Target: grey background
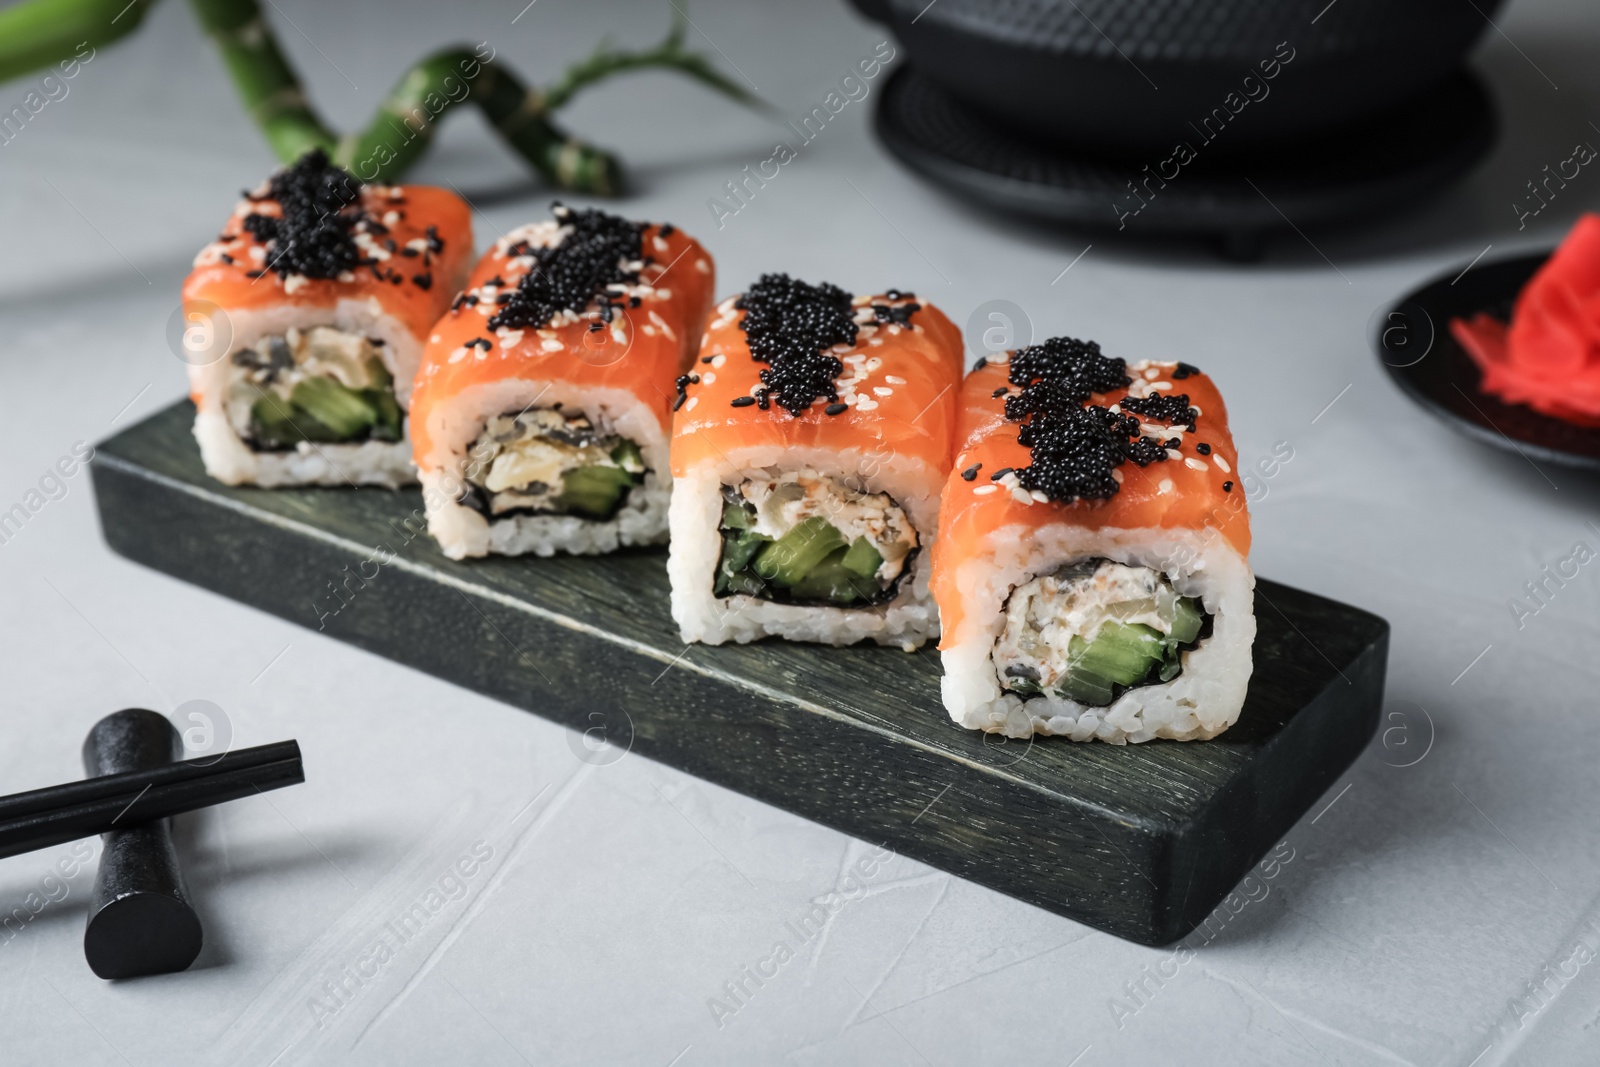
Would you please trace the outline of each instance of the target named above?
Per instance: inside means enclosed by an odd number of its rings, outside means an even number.
[[[1505,110],[1506,134],[1488,163],[1443,197],[1403,206],[1378,225],[1287,239],[1260,265],[1229,265],[1192,250],[1048,231],[971,212],[901,172],[868,134],[870,99],[847,110],[719,231],[705,205],[727,179],[769,155],[780,126],[665,75],[621,79],[582,97],[564,120],[593,141],[622,149],[638,182],[622,211],[677,222],[711,246],[724,293],[769,268],[858,288],[909,287],[963,321],[987,299],[1014,300],[1039,334],[1092,335],[1119,356],[1187,359],[1212,372],[1226,394],[1242,458],[1294,450],[1253,507],[1257,571],[1380,612],[1395,626],[1383,737],[1286,838],[1287,861],[1257,875],[1213,942],[1183,956],[1133,946],[896,857],[852,879],[869,846],[646,761],[585,748],[578,735],[124,562],[104,549],[84,472],[0,550],[0,661],[5,679],[0,781],[8,792],[74,777],[84,731],[110,709],[213,701],[239,745],[297,736],[307,752],[308,785],[188,818],[179,828],[209,945],[190,973],[116,985],[92,977],[78,948],[92,869],[52,876],[64,848],[0,862],[0,912],[45,906],[0,933],[0,1002],[6,1063],[1055,1063],[1472,1064],[1593,1062],[1599,1022],[1600,858],[1594,832],[1597,564],[1591,563],[1520,629],[1507,602],[1581,540],[1598,549],[1594,478],[1469,444],[1417,412],[1388,382],[1363,339],[1374,309],[1442,270],[1551,244],[1600,190],[1591,167],[1521,233],[1511,204],[1543,167],[1600,138],[1599,33],[1591,4],[1516,0],[1474,56]],[[272,162],[184,4],[157,7],[137,35],[100,53],[0,156],[0,510],[20,500],[75,442],[98,440],[183,395],[185,374],[163,338],[189,259]],[[360,124],[411,60],[448,41],[487,42],[524,74],[544,81],[608,30],[635,47],[665,31],[666,3],[417,5],[280,2],[267,12],[331,122]],[[750,5],[697,0],[688,13],[734,67],[788,118],[810,110],[883,34],[836,3]],[[455,116],[413,179],[456,184],[479,205],[479,242],[543,211],[546,199],[475,116]],[[722,988],[782,941],[796,952],[739,1007]],[[824,933],[803,943],[786,926],[820,902],[832,912]],[[426,917],[403,943],[387,924],[420,900]],[[20,102],[34,78],[0,85],[0,110]],[[475,848],[489,858],[452,878],[455,862]]]

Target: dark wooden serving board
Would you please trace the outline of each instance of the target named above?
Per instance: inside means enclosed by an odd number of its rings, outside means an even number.
[[[1258,585],[1255,671],[1241,721],[1217,741],[1120,746],[1049,739],[1009,741],[955,727],[940,706],[938,654],[862,646],[840,649],[769,641],[747,646],[684,646],[670,620],[664,551],[632,551],[597,558],[446,560],[422,529],[419,493],[373,489],[256,490],[228,488],[205,477],[190,430],[193,408],[184,401],[101,444],[91,466],[105,537],[116,552],[147,565],[580,730],[602,729],[610,742],[1100,929],[1152,946],[1172,942],[1192,930],[1359,754],[1376,729],[1382,695],[1389,627],[1373,614],[1262,579]]]

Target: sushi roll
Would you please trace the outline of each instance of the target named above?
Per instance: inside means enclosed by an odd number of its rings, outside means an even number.
[[[942,618],[942,699],[953,720],[968,728],[1020,737],[1038,734],[1117,743],[1214,738],[1237,720],[1247,691],[1255,630],[1249,518],[1223,402],[1212,380],[1185,362],[1126,362],[1103,355],[1094,342],[1056,338],[983,363],[962,384],[957,454],[945,488],[932,584]]]
[[[685,641],[745,642],[768,635],[842,645],[866,638],[911,650],[938,633],[938,617],[928,594],[929,547],[936,532],[940,489],[948,470],[963,347],[958,331],[938,309],[899,291],[854,297],[831,284],[815,286],[770,273],[741,295],[720,303],[701,345],[699,364],[682,381],[672,440],[673,491],[669,563],[673,613]]]
[[[449,558],[503,554],[601,553],[662,540],[666,533],[668,436],[678,379],[692,359],[714,292],[714,261],[697,241],[670,225],[634,222],[596,210],[575,210],[556,204],[551,219],[521,227],[500,238],[474,269],[467,289],[435,326],[422,358],[412,405],[412,434],[430,532]]]
[[[230,485],[401,485],[415,481],[404,425],[412,382],[429,329],[464,283],[473,253],[470,209],[457,195],[429,186],[366,186],[314,149],[242,199],[220,236],[199,253],[183,288],[184,316],[191,329],[203,324],[212,340],[201,361],[189,366],[191,394],[197,409],[194,430],[208,475]]]

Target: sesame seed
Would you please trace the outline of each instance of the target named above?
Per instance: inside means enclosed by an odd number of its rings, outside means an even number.
[[[965,480],[969,482],[974,481],[982,466],[981,462],[975,464],[961,472],[960,476]]]
[[[998,491],[1000,487],[994,484],[987,484],[974,489],[974,495],[986,495]]]
[[[1158,493],[1163,494],[1172,492],[1173,488],[1173,482],[1169,479],[1163,479],[1158,485]]]
[[[1186,466],[1197,471],[1204,471],[1210,468],[1205,462],[1189,457],[1184,460]]]
[[[1212,462],[1221,470],[1225,473],[1231,473],[1231,467],[1223,456],[1219,454],[1212,457]]]
[[[731,406],[736,407],[743,407],[752,406],[757,402],[753,396],[740,396],[732,399]]]

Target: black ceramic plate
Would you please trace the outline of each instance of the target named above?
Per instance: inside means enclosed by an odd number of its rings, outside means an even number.
[[[911,169],[965,199],[998,209],[1073,225],[1132,233],[1247,238],[1278,230],[1373,218],[1398,205],[1414,205],[1464,176],[1494,141],[1495,111],[1478,78],[1463,70],[1419,98],[1372,119],[1358,130],[1277,145],[1267,152],[1222,154],[1195,136],[1199,155],[1158,188],[1147,203],[1130,192],[1130,182],[1146,179],[1142,168],[1166,166],[1159,158],[1114,158],[1015,133],[951,95],[913,68],[895,72],[879,98],[875,130],[886,147]]]
[[[1600,428],[1581,426],[1542,414],[1527,406],[1507,404],[1480,391],[1481,373],[1450,332],[1449,321],[1485,311],[1507,322],[1517,294],[1548,257],[1546,253],[1476,265],[1463,273],[1459,268],[1414,291],[1393,307],[1374,325],[1373,345],[1386,368],[1405,393],[1432,414],[1471,437],[1534,459],[1600,470]]]

